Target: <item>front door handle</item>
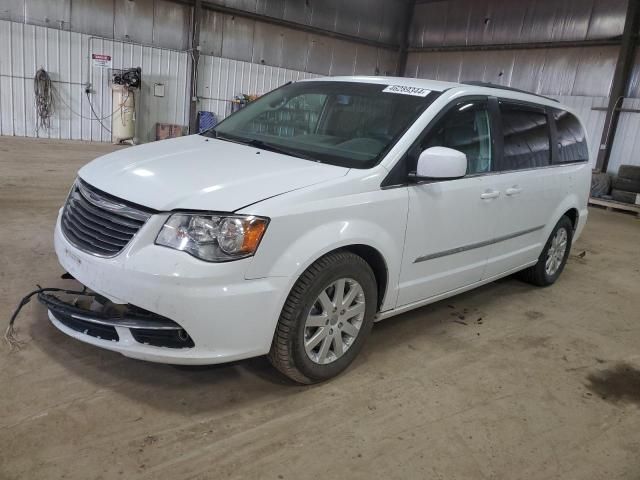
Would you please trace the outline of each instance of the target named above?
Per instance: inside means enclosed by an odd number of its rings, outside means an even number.
[[[514,187],[507,188],[505,192],[508,196],[516,195],[522,192],[522,189],[516,186],[512,186]]]
[[[500,195],[500,191],[496,190],[488,190],[481,194],[480,198],[484,200],[497,198]]]

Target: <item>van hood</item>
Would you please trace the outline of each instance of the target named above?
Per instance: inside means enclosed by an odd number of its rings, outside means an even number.
[[[239,144],[196,135],[155,142],[117,151],[96,159],[80,169],[79,174],[81,179],[100,190],[119,198],[160,211],[183,209],[223,211],[231,212],[267,198],[346,175],[347,168],[318,163]]]

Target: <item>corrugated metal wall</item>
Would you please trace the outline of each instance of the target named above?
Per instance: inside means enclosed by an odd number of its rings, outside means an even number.
[[[515,43],[563,41],[611,38],[622,34],[627,0],[441,0],[416,4],[413,17],[410,45],[416,47],[476,45]]]
[[[305,25],[310,25],[324,30],[356,36],[370,40],[399,45],[401,41],[402,24],[409,7],[409,2],[404,0],[251,0],[213,0],[212,2],[232,8]]]
[[[0,21],[0,81],[0,131],[1,135],[36,136],[49,138],[109,141],[110,115],[112,111],[111,92],[108,85],[108,70],[89,66],[89,52],[112,55],[114,68],[142,66],[144,83],[141,93],[137,98],[137,136],[142,141],[155,140],[155,122],[186,124],[188,115],[185,93],[188,89],[188,53],[96,38],[89,35],[7,21]],[[53,80],[56,93],[56,110],[49,130],[37,130],[33,81],[34,74],[39,67],[45,68]],[[104,129],[95,118],[84,90],[87,82],[91,83],[94,92],[90,97],[97,117],[103,118]],[[166,97],[153,97],[152,89],[155,82],[166,84]]]
[[[261,22],[246,18],[204,10],[201,26],[202,54],[321,74],[394,74],[398,55],[397,48],[389,49],[355,43]],[[95,35],[120,41],[133,42],[178,50],[188,50],[192,7],[163,0],[11,0],[9,5],[0,5],[0,19]],[[399,44],[403,19],[409,4],[404,0],[354,0],[347,2],[338,0],[219,0],[222,5],[331,31],[395,45]]]
[[[593,153],[598,151],[604,124],[606,107],[619,48],[615,46],[473,51],[415,52],[409,54],[405,75],[451,81],[477,80],[524,89],[556,98],[577,110],[587,127]],[[410,47],[446,47],[558,41],[593,40],[614,38],[622,34],[627,0],[582,0],[578,1],[530,0],[515,2],[508,0],[443,0],[416,5],[410,35]],[[622,113],[608,170],[615,174],[621,163],[640,164],[635,133],[640,125],[639,113]],[[640,97],[640,51],[633,70],[631,86],[626,94],[630,97]],[[635,106],[635,99],[627,101]]]
[[[242,93],[259,95],[269,91],[287,82],[316,76],[314,74],[293,70],[210,56],[201,56],[198,82],[198,91],[200,99],[200,110],[215,112],[218,119],[222,119],[231,112],[231,99]]]
[[[202,53],[214,56],[320,74],[331,75],[351,74],[386,75],[395,73],[398,55],[396,50],[375,47],[300,31],[289,28],[205,10],[202,25]]]
[[[49,138],[101,141],[111,141],[109,115],[112,111],[111,94],[108,83],[108,70],[90,66],[89,52],[112,55],[114,68],[142,66],[143,87],[137,98],[137,118],[136,131],[139,142],[155,140],[155,124],[159,122],[186,125],[188,121],[190,55],[184,52],[113,41],[83,34],[0,20],[0,44],[9,47],[0,49],[0,134]],[[214,111],[220,120],[230,113],[230,100],[242,93],[261,94],[289,81],[317,76],[307,72],[205,55],[201,55],[198,80],[199,110]],[[38,129],[33,90],[33,76],[40,66],[48,71],[54,83],[57,105],[49,130]],[[84,91],[86,83],[91,83],[94,91],[91,100],[97,117],[103,119],[101,124],[94,116]],[[165,97],[154,97],[153,83],[165,84]]]

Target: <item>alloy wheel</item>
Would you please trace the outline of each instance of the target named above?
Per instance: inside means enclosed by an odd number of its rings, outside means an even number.
[[[353,344],[359,333],[365,316],[365,295],[362,287],[356,280],[349,278],[342,278],[333,282],[323,289],[315,301],[309,313],[304,326],[304,345],[307,355],[315,364],[328,364],[340,359]]]

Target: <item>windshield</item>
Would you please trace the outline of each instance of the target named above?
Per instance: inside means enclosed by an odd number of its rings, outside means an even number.
[[[307,159],[352,168],[370,168],[379,162],[406,130],[439,94],[420,88],[409,89],[378,84],[330,81],[313,81],[288,84],[263,96],[227,118],[216,127],[203,133],[207,136],[248,144],[257,147]]]

